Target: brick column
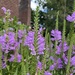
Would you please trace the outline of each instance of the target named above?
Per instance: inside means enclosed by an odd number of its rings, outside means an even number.
[[[27,24],[25,25],[30,25],[31,17],[31,11],[30,4],[31,0],[20,0],[19,13],[19,19],[21,22]]]

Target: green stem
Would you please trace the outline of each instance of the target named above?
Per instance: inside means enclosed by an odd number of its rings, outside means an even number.
[[[54,29],[58,30],[58,21],[59,11],[57,12],[56,21],[56,28]]]
[[[75,0],[74,0],[73,9],[74,12],[75,10]]]
[[[72,50],[73,45],[75,37],[75,33],[74,35],[73,33],[70,41],[70,47],[68,51],[68,62],[66,70],[66,75],[70,75],[70,62]]]
[[[64,44],[65,39],[66,27],[66,20],[64,19],[63,31],[62,36],[62,41]]]

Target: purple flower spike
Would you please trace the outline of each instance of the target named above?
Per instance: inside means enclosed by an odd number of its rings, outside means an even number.
[[[33,55],[36,55],[35,47],[34,46],[34,34],[36,34],[32,31],[29,31],[27,36],[26,37],[24,42],[24,46],[28,46],[31,51],[32,56]]]

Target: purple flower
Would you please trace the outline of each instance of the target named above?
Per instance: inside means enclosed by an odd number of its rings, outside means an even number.
[[[10,16],[11,12],[10,14],[10,9],[6,9],[5,7],[0,8],[4,11],[4,14],[7,14],[7,12]]]
[[[54,63],[53,65],[51,65],[49,69],[52,71],[53,71],[55,67]]]
[[[9,50],[8,46],[9,46],[6,42],[6,35],[2,35],[4,36],[0,36],[0,41],[1,47],[3,52],[8,53],[8,48]]]
[[[55,47],[57,48],[56,53],[56,54],[60,55],[58,54],[61,54],[61,47],[59,46]]]
[[[6,62],[3,62],[2,65],[3,70],[5,67],[6,69],[7,64],[6,66]]]
[[[5,56],[4,58],[4,54],[2,54],[2,60],[4,60]]]
[[[63,47],[63,52],[66,52],[69,48],[69,47],[65,41]]]
[[[7,9],[4,7],[0,8],[3,10],[6,15],[6,13]]]
[[[9,48],[9,44],[5,43],[2,43],[1,46],[3,52],[8,53],[9,51],[8,52]]]
[[[68,15],[66,19],[67,20],[70,22],[74,21],[73,20],[72,16]]]
[[[59,63],[58,66],[59,69],[63,68],[63,67],[62,63]]]
[[[59,57],[57,61],[58,63],[62,63],[62,61]]]
[[[53,56],[50,56],[50,58],[53,62],[55,60]]]
[[[70,23],[71,22],[75,21],[75,12],[73,12],[71,16],[69,14],[66,18],[66,21],[67,19]]]
[[[35,50],[31,50],[31,54],[34,55],[36,55],[36,51]]]
[[[40,32],[44,30],[43,29],[41,26],[39,29]]]
[[[71,59],[71,65],[74,66],[75,66],[75,57],[74,55]]]
[[[38,69],[42,70],[42,63],[39,61],[38,60],[37,67]]]
[[[7,44],[9,43],[5,44],[4,51],[6,53],[10,52],[9,51],[9,44]],[[3,48],[2,47],[2,49],[3,49]]]
[[[4,43],[5,41],[6,43],[6,37],[4,36],[0,36],[0,44]]]
[[[66,52],[69,48],[69,47],[65,41],[62,46],[62,42],[60,42],[59,46],[56,47],[57,51],[56,49],[56,54],[58,54],[58,55],[62,53],[60,52]]]
[[[73,46],[72,50],[73,49],[72,55],[73,53],[75,56],[75,46]]]
[[[9,32],[8,35],[9,40],[9,44],[14,45],[15,41],[15,33],[13,32]]]
[[[23,55],[18,54],[17,57],[17,62],[21,62],[22,56]]]
[[[11,54],[10,56],[11,56],[9,60],[8,58],[9,62],[13,62],[15,58],[14,55]]]
[[[50,72],[46,71],[45,71],[44,75],[52,75]]]
[[[57,30],[52,30],[51,33],[52,38],[50,39],[53,41],[57,40],[60,41],[61,39],[61,32]]]
[[[63,59],[65,64],[69,63],[68,62],[68,59],[64,53],[62,57]]]
[[[45,41],[44,36],[43,38],[41,34],[39,35],[38,36],[38,43],[37,41],[38,47],[38,54],[44,54],[45,46]]]
[[[40,27],[38,33],[39,34],[44,30],[42,29],[44,28]]]
[[[73,49],[75,52],[75,46],[74,44]]]
[[[23,39],[22,38],[24,37],[24,33],[26,33],[22,30],[18,30],[18,39],[19,43],[22,43]]]
[[[24,31],[20,30],[18,30],[18,38],[22,39],[21,38],[23,37],[24,33]]]
[[[57,63],[58,65],[57,66],[58,68],[62,68],[63,67],[62,63],[63,64],[62,60],[59,58],[58,57]]]

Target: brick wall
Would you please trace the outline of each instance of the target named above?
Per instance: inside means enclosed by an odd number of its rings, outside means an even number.
[[[6,8],[11,10],[11,12],[12,16],[11,14],[12,17],[15,16],[23,23],[28,24],[26,25],[30,25],[31,13],[30,4],[30,0],[0,0],[0,16],[3,16],[4,14],[1,8],[2,7],[6,7]]]
[[[6,7],[6,8],[11,10],[12,17],[13,15],[18,17],[19,15],[18,11],[19,12],[18,8],[19,9],[18,5],[19,7],[19,1],[17,0],[0,0],[0,16],[3,16],[4,14],[1,8],[2,7]]]

